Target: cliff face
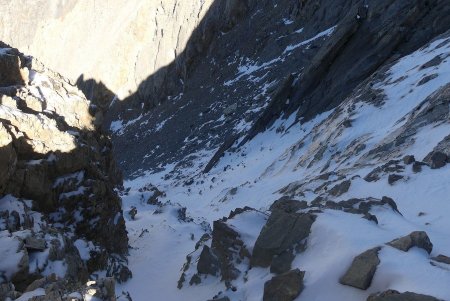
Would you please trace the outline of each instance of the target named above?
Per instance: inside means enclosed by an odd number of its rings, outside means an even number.
[[[72,291],[80,291],[91,273],[100,269],[108,269],[108,276],[115,276],[120,280],[125,280],[128,271],[117,257],[128,252],[128,240],[121,208],[121,200],[114,189],[122,184],[121,174],[116,168],[111,152],[112,146],[110,140],[98,127],[95,120],[96,107],[91,104],[79,90],[60,75],[48,69],[38,61],[0,42],[0,240],[2,259],[0,265],[0,300],[19,297],[21,293],[42,289],[48,289],[44,300],[61,300],[56,297]],[[114,281],[109,279],[101,284],[114,287]]]
[[[192,32],[205,15],[213,1],[181,1],[177,0],[159,1],[124,0],[90,1],[64,0],[50,1],[42,0],[30,2],[26,0],[7,0],[0,2],[0,39],[13,46],[40,59],[45,65],[75,81],[82,75],[81,81],[92,79],[97,82],[101,82],[111,91],[124,98],[137,90],[138,85],[149,76],[170,63],[183,51]],[[100,92],[95,90],[95,86],[91,82],[84,85],[89,98]]]

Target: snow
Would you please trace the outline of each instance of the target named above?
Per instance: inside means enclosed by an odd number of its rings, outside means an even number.
[[[352,181],[349,191],[338,197],[335,201],[359,198],[388,196],[394,199],[402,215],[385,206],[373,207],[371,213],[377,216],[379,224],[363,219],[361,215],[326,209],[319,214],[312,228],[305,253],[298,254],[292,266],[306,271],[305,288],[297,300],[331,300],[337,298],[348,301],[365,300],[370,293],[391,289],[428,294],[450,301],[450,269],[429,265],[430,256],[441,254],[450,255],[448,232],[450,228],[450,192],[448,184],[450,165],[434,171],[424,165],[422,173],[414,173],[409,165],[401,174],[405,178],[389,186],[386,177],[374,182],[366,182],[362,178],[385,161],[378,161],[368,155],[371,150],[392,140],[415,115],[411,113],[426,102],[427,97],[447,83],[450,76],[450,64],[444,62],[430,70],[419,67],[437,55],[449,55],[450,43],[436,49],[442,39],[398,61],[374,87],[384,93],[383,103],[360,102],[358,96],[345,102],[340,107],[339,115],[334,111],[325,112],[307,123],[295,123],[295,113],[287,119],[276,121],[270,129],[258,135],[234,153],[226,153],[208,175],[200,172],[215,152],[203,150],[195,154],[192,166],[184,168],[181,180],[170,176],[177,164],[169,164],[159,173],[146,172],[144,176],[124,182],[131,192],[122,199],[131,245],[129,264],[134,276],[129,282],[117,286],[117,292],[129,291],[134,300],[145,300],[150,293],[155,300],[208,300],[221,291],[232,300],[261,300],[264,282],[273,276],[267,269],[253,268],[232,283],[239,289],[235,292],[228,291],[215,277],[209,277],[197,286],[190,286],[186,283],[182,290],[175,289],[187,256],[194,251],[195,243],[214,221],[228,215],[234,208],[248,206],[260,210],[241,213],[226,222],[240,234],[246,246],[251,250],[267,218],[267,208],[283,194],[282,189],[290,185],[296,199],[311,201],[319,195],[316,190],[323,182],[315,178],[324,171],[343,172]],[[378,246],[382,247],[379,256],[381,261],[371,287],[366,292],[339,284],[339,280],[355,256],[366,250]],[[411,143],[390,156],[397,159],[409,153],[421,160],[445,137],[450,134],[450,122],[419,125]],[[384,244],[390,241],[418,230],[426,231],[435,246],[431,255],[418,248],[403,253]],[[226,84],[230,85],[267,68],[280,59],[263,63],[246,62],[240,64],[237,77]],[[146,194],[138,190],[150,183],[166,194],[158,199],[165,205],[161,207],[145,204]],[[333,33],[334,26],[299,44],[288,46],[286,53]],[[178,220],[178,209],[187,207],[187,215],[194,220],[188,223]],[[421,86],[416,84],[430,72],[437,73],[437,77]],[[366,146],[359,154],[352,154],[355,141]],[[127,213],[133,205],[138,211],[134,221]],[[351,119],[352,127],[346,129],[340,125],[347,119]],[[242,121],[235,129],[245,130],[249,125]],[[325,146],[323,156],[313,162],[313,158]],[[194,184],[187,186],[183,183],[190,179]],[[339,177],[333,176],[329,181],[336,181]],[[245,270],[244,263],[239,269]]]
[[[117,135],[123,135],[123,134],[127,127],[128,127],[136,123],[141,120],[144,116],[142,114],[140,115],[134,119],[127,121],[129,122],[124,123],[123,120],[116,120],[111,122],[110,129],[111,132]]]
[[[44,296],[45,294],[45,289],[41,288],[39,288],[35,290],[30,292],[25,293],[20,297],[17,299],[14,300],[16,301],[27,301],[33,298],[34,297],[40,296]]]
[[[19,271],[18,265],[21,259],[25,254],[20,251],[20,241],[16,238],[10,236],[8,231],[0,231],[0,242],[1,240],[0,249],[0,257],[9,260],[0,260],[0,273],[4,275],[9,280],[15,273]]]
[[[284,54],[288,53],[300,47],[307,45],[316,40],[320,38],[329,36],[333,33],[337,26],[333,26],[333,27],[327,29],[317,34],[313,37],[311,38],[294,45],[287,46],[283,53]],[[301,33],[303,30],[304,29],[300,29],[297,33]]]

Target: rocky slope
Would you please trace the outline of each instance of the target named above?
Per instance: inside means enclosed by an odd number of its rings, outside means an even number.
[[[296,111],[286,119],[279,119],[268,129],[239,147],[225,153],[206,174],[204,168],[215,151],[204,148],[190,154],[190,164],[182,165],[175,162],[125,183],[129,190],[123,198],[128,221],[131,246],[130,267],[136,276],[121,287],[140,299],[151,290],[134,279],[151,279],[159,288],[177,284],[179,291],[170,288],[153,293],[157,300],[333,300],[450,300],[450,292],[446,283],[450,280],[448,235],[449,223],[449,145],[450,129],[449,78],[450,33],[446,32],[413,53],[391,62],[368,77],[334,109],[323,113],[304,123],[296,122]],[[154,250],[150,256],[141,250]],[[143,266],[156,268],[153,272]]]
[[[91,57],[82,63],[97,62],[97,52],[116,59],[118,64],[96,65],[106,85],[80,79],[79,86],[88,90],[97,106],[88,106],[92,114],[65,118],[88,128],[74,135],[73,130],[53,133],[64,143],[34,143],[32,148],[41,154],[56,149],[55,156],[72,152],[73,145],[90,145],[103,178],[85,166],[83,176],[104,183],[104,189],[92,189],[87,198],[78,199],[78,174],[69,176],[71,190],[60,191],[51,172],[52,195],[77,198],[62,210],[41,208],[55,229],[65,220],[79,251],[79,236],[94,250],[105,248],[106,254],[87,259],[88,272],[110,266],[106,273],[123,281],[115,287],[119,300],[309,300],[383,301],[402,300],[430,301],[450,300],[449,186],[450,166],[450,4],[443,0],[366,0],[246,1],[227,0],[190,2],[171,1],[105,2],[56,1],[55,16],[42,18],[43,22],[66,25],[42,25],[51,39],[74,28],[76,17],[87,11],[90,32],[82,25]],[[134,277],[125,281],[130,274],[119,255],[125,248],[122,219],[111,187],[117,183],[107,140],[98,137],[90,122],[110,128],[116,159],[126,178],[121,196],[130,246],[128,265]],[[138,75],[129,93],[106,81],[124,75]],[[14,179],[14,156],[6,138],[4,179]],[[106,211],[95,211],[98,201],[90,196],[105,192],[114,199]],[[89,236],[91,224],[79,226],[78,209],[86,215],[83,221],[98,222],[97,236]],[[107,245],[112,224],[118,227],[122,244]],[[23,198],[39,200],[48,196],[22,188]],[[73,51],[72,40],[60,49]],[[91,212],[108,213],[98,220]],[[85,193],[92,182],[81,184]],[[103,47],[114,51],[112,55],[102,52]],[[114,93],[122,98],[109,103]],[[60,217],[69,211],[74,219]],[[129,23],[143,25],[130,30]],[[117,51],[132,55],[131,61]],[[33,163],[46,157],[31,157]],[[0,186],[8,192],[12,184]],[[177,31],[183,34],[179,45]],[[32,181],[43,178],[33,174]],[[91,51],[90,45],[101,45]]]
[[[0,300],[82,300],[95,295],[100,299],[111,300],[115,298],[114,279],[110,278],[91,282],[86,286],[91,274],[101,270],[108,270],[108,276],[126,280],[130,271],[123,266],[124,256],[128,251],[128,240],[121,208],[121,201],[114,189],[122,184],[122,179],[112,157],[110,139],[97,127],[95,117],[95,109],[79,90],[58,74],[46,68],[38,61],[22,54],[4,44],[0,45],[0,203]]]

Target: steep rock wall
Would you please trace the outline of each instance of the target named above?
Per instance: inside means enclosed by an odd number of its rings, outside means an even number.
[[[40,58],[43,63],[74,81],[78,79],[80,85],[89,98],[93,98],[103,91],[96,91],[97,86],[90,79],[97,83],[102,82],[106,88],[121,98],[125,98],[136,91],[140,83],[161,68],[171,63],[185,48],[187,41],[214,1],[210,0],[192,1],[166,0],[162,1],[138,0],[77,1],[73,0],[63,0],[51,1],[41,0],[30,2],[26,0],[1,0],[0,5],[0,39],[24,52]]]

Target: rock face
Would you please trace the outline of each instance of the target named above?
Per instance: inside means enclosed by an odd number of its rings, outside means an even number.
[[[415,247],[421,248],[430,253],[431,253],[433,246],[426,232],[422,231],[415,231],[408,235],[394,240],[386,244],[402,251],[407,252],[410,248]]]
[[[74,0],[66,1],[36,1],[32,4],[26,1],[7,1],[0,2],[0,39],[17,48],[39,58],[49,67],[62,73],[73,81],[80,80],[81,86],[85,88],[89,98],[95,98],[102,95],[100,82],[123,98],[137,91],[138,85],[150,75],[164,68],[185,50],[187,42],[193,31],[199,24],[212,4],[211,0],[192,3],[176,0],[158,2],[135,0],[131,1],[119,0],[110,1],[82,2]],[[155,81],[154,85],[159,86],[164,79],[164,70]],[[27,22],[16,22],[18,16]]]
[[[3,64],[0,73],[0,233],[8,232],[10,236],[0,234],[0,244],[16,250],[17,268],[12,269],[0,263],[0,274],[5,275],[0,281],[14,284],[14,291],[23,292],[27,286],[60,263],[64,266],[59,275],[67,284],[68,289],[81,285],[88,279],[89,274],[99,269],[105,269],[111,254],[125,254],[128,249],[128,241],[119,197],[113,189],[122,184],[122,178],[115,166],[111,151],[111,143],[98,127],[93,112],[94,108],[79,90],[58,74],[46,68],[34,58],[25,56],[18,51],[0,43],[0,61],[17,62],[13,64]],[[76,239],[90,247],[87,255],[81,255],[80,251],[86,252],[80,244],[75,244]],[[47,296],[43,300],[54,300]],[[102,256],[105,260],[98,260]]]
[[[144,82],[136,95],[142,102],[157,103],[164,102],[163,106],[140,118],[140,122],[130,124],[126,130],[118,132],[113,137],[119,150],[118,158],[128,176],[141,167],[142,163],[134,158],[143,157],[147,149],[155,149],[155,153],[143,163],[149,168],[156,168],[162,161],[181,161],[201,146],[193,141],[210,141],[210,150],[216,150],[222,145],[228,150],[239,137],[245,137],[243,143],[270,126],[273,121],[281,115],[299,110],[298,119],[308,120],[317,114],[335,107],[351,94],[353,90],[378,69],[390,62],[421,47],[432,38],[446,31],[450,23],[448,15],[449,4],[443,0],[409,2],[384,0],[365,6],[364,1],[328,0],[297,2],[282,0],[275,8],[271,1],[247,1],[217,1],[210,5],[198,27],[187,44],[186,51],[175,58],[171,64],[152,75]],[[133,102],[126,102],[113,108],[107,122],[117,119],[125,121],[139,117],[143,113],[140,105],[133,111],[127,111]],[[142,131],[141,124],[148,128],[158,129],[151,133],[152,139],[139,138],[134,134]],[[123,156],[130,140],[136,143],[132,156]],[[367,95],[377,100],[382,96],[373,89]],[[243,116],[248,125],[241,131],[237,130]],[[188,115],[201,117],[194,121],[185,121]],[[230,56],[229,48],[240,50]],[[167,143],[164,138],[171,134],[171,143]],[[284,25],[272,20],[287,20]],[[157,124],[167,119],[160,129]],[[179,101],[187,104],[180,109]],[[214,131],[221,132],[215,139]],[[225,120],[220,121],[223,114]],[[172,32],[172,28],[165,31]]]
[[[303,289],[303,279],[305,273],[299,270],[300,269],[295,269],[284,274],[273,277],[272,279],[265,283],[264,288],[264,292],[263,301],[290,301],[294,300],[298,296],[299,296]]]
[[[365,290],[370,287],[371,283],[377,267],[380,262],[378,257],[378,253],[381,248],[373,248],[375,249],[368,250],[354,258],[354,259],[351,265],[344,275],[340,279],[340,283],[346,285],[352,286],[360,289]]]

